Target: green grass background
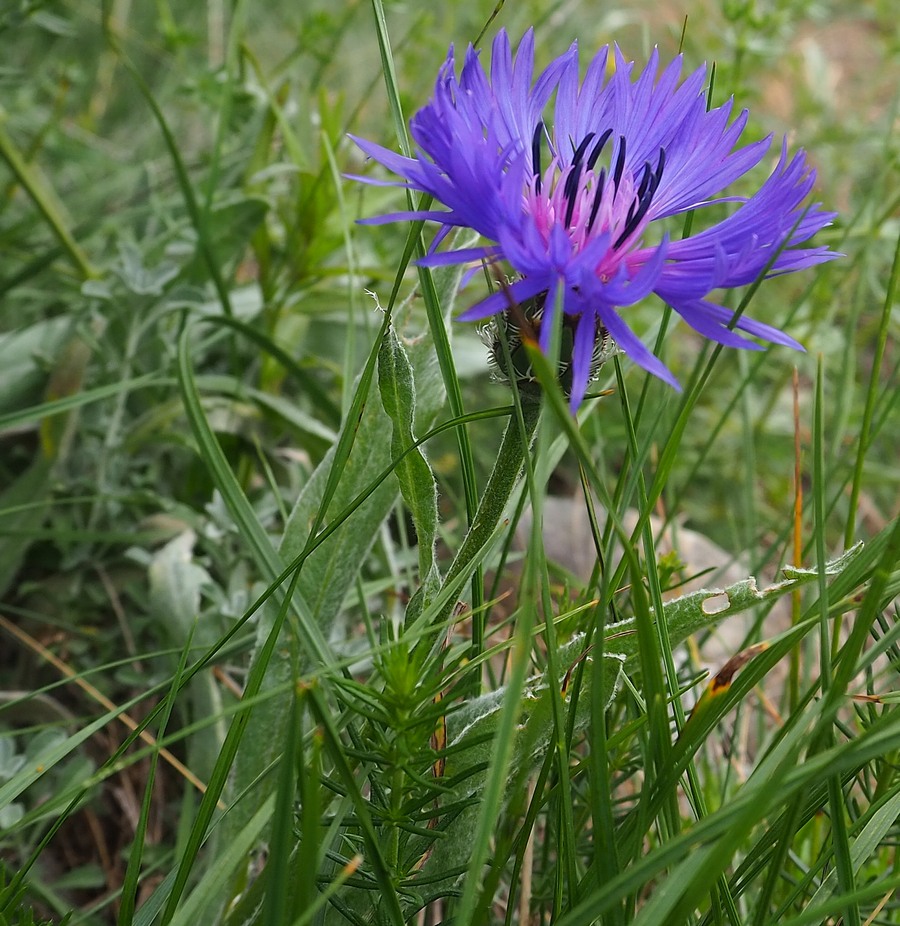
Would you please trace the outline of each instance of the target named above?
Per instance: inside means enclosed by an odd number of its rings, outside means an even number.
[[[0,923],[268,923],[900,923],[898,664],[898,312],[900,34],[891,2],[796,1],[467,3],[6,0],[0,4],[0,761]],[[683,49],[686,69],[715,64],[712,100],[751,109],[747,138],[786,134],[819,171],[815,198],[841,214],[817,239],[846,255],[840,261],[751,289],[748,312],[795,335],[809,352],[716,353],[650,301],[628,317],[688,387],[681,397],[624,361],[608,364],[576,429],[552,388],[523,488],[507,486],[471,556],[439,591],[495,463],[507,418],[512,442],[529,415],[490,377],[475,330],[445,320],[475,297],[477,280],[457,297],[454,274],[419,274],[409,262],[418,242],[405,226],[357,227],[356,218],[405,207],[401,189],[359,186],[342,175],[368,170],[347,131],[400,147],[404,122],[425,100],[448,47],[535,25],[540,65],[579,41],[583,62],[608,41],[641,64],[656,44],[665,59]],[[732,596],[744,611],[713,667],[758,639],[771,643],[725,692],[685,718],[702,689],[700,637],[676,650],[681,634],[713,622],[710,605],[662,610],[685,578],[729,560],[763,586],[790,562],[810,568],[779,599]],[[589,577],[543,553],[572,530],[555,505],[559,495],[586,526],[575,541],[605,560]],[[716,560],[683,562],[652,535],[668,522],[712,541]],[[512,539],[525,499],[545,523]],[[825,564],[861,539],[865,547],[827,576]],[[436,432],[391,473],[385,468],[430,428]],[[736,186],[748,192],[765,177],[765,166]],[[606,626],[633,617],[620,640]],[[616,687],[610,653],[626,661]],[[454,615],[458,595],[473,611]]]

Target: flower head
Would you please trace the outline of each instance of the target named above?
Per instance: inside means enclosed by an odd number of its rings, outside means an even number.
[[[655,293],[702,335],[727,346],[761,349],[734,329],[771,342],[803,349],[793,338],[768,325],[734,313],[709,298],[714,290],[751,283],[763,272],[772,275],[806,268],[838,256],[824,247],[798,248],[835,216],[804,202],[816,179],[801,150],[789,160],[785,143],[772,174],[750,198],[719,195],[721,190],[762,161],[772,137],[737,146],[748,117],[745,110],[731,121],[732,101],[707,111],[704,66],[679,83],[681,57],[660,71],[657,51],[639,75],[615,46],[612,77],[606,79],[610,50],[606,46],[592,59],[581,82],[575,44],[533,80],[534,36],[527,31],[514,59],[505,30],[494,40],[489,73],[470,45],[458,78],[453,47],[439,73],[432,100],[410,121],[416,156],[406,158],[370,141],[354,138],[363,151],[403,179],[399,184],[429,194],[447,210],[396,212],[367,222],[430,219],[443,225],[422,264],[439,265],[474,261],[506,262],[513,271],[513,281],[461,314],[463,320],[482,319],[505,311],[511,303],[540,305],[539,343],[547,350],[560,288],[565,327],[572,332],[571,407],[577,409],[592,375],[591,363],[607,334],[639,365],[677,388],[673,375],[624,322],[620,311]],[[654,221],[725,201],[740,203],[731,216],[691,236],[676,241],[649,228]],[[440,253],[435,250],[452,227],[472,227],[486,240],[480,246]],[[552,121],[544,115],[555,92]]]

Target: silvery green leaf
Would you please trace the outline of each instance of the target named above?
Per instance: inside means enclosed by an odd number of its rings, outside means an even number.
[[[415,442],[414,427],[416,399],[413,371],[405,350],[392,325],[379,350],[378,375],[382,404],[392,423],[391,454],[394,459],[403,458],[396,471],[404,502],[410,512],[417,533],[420,582],[424,581],[434,566],[434,551],[438,520],[436,483],[430,467],[421,448],[409,451]]]

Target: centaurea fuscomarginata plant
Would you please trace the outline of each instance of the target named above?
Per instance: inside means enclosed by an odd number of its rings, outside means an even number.
[[[734,329],[767,341],[801,349],[797,341],[778,329],[727,309],[711,296],[717,290],[749,284],[763,273],[771,275],[804,269],[838,256],[825,246],[800,247],[835,216],[806,201],[816,179],[801,150],[789,159],[785,142],[772,174],[751,197],[721,196],[721,191],[761,162],[770,147],[771,137],[737,146],[748,117],[746,110],[731,121],[732,100],[708,111],[704,87],[707,70],[702,66],[680,83],[681,56],[659,72],[657,51],[637,78],[617,47],[612,50],[613,75],[607,79],[610,48],[600,49],[581,80],[575,44],[533,80],[534,35],[527,31],[513,60],[508,34],[502,30],[494,40],[489,73],[470,45],[458,78],[453,47],[439,73],[432,100],[410,120],[415,154],[407,158],[368,140],[354,138],[360,148],[403,180],[393,182],[427,194],[447,208],[397,212],[364,221],[433,220],[442,225],[423,264],[430,266],[484,261],[508,266],[512,281],[459,315],[461,320],[477,320],[504,313],[512,303],[530,308],[524,315],[538,330],[541,349],[547,351],[558,303],[571,338],[570,407],[577,410],[595,370],[598,353],[608,336],[636,363],[677,388],[675,377],[630,328],[620,311],[654,293],[702,335],[726,346],[761,349]],[[740,203],[729,217],[678,241],[652,231],[653,222],[725,201]],[[453,227],[472,228],[486,240],[474,247],[444,252],[436,250]],[[553,120],[544,116],[554,92]]]

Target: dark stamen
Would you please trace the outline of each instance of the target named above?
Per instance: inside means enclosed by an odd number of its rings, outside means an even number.
[[[588,170],[593,170],[594,167],[606,143],[612,134],[612,129],[607,129],[602,135],[592,150],[586,162]]]
[[[636,229],[646,214],[653,200],[653,190],[647,190],[644,196],[640,201],[636,200],[631,204],[627,216],[625,225],[622,232],[613,244],[614,248],[618,248]]]
[[[660,147],[659,158],[657,169],[655,173],[652,185],[652,189],[654,194],[661,181],[666,159],[665,149]]]
[[[565,226],[569,226],[571,222],[574,210],[582,168],[581,163],[574,163],[571,168],[565,182],[564,191],[564,197],[567,203],[565,218]]]
[[[649,164],[645,164],[643,175],[635,198],[629,208],[623,230],[614,243],[613,247],[617,248],[636,230],[648,211],[661,181],[663,171],[665,164],[665,151],[661,148],[656,171],[650,174],[651,169]]]
[[[578,164],[581,160],[587,147],[594,138],[594,133],[591,132],[586,135],[575,151],[573,158],[573,165]]]
[[[594,199],[590,213],[587,228],[589,232],[591,231],[602,201],[606,176],[605,168],[601,168],[600,172],[595,181],[595,190]]]
[[[541,190],[541,142],[544,129],[544,125],[541,120],[537,125],[534,132],[532,142],[532,160],[533,170],[535,177],[535,189],[539,194]]]
[[[573,214],[583,167],[582,160],[588,146],[594,137],[594,133],[588,133],[575,151],[572,164],[564,186],[564,197],[567,202],[567,206],[564,225],[568,226],[571,222]]]
[[[630,228],[636,211],[640,204],[640,200],[633,200],[629,207],[624,226],[625,231]]]
[[[626,141],[624,136],[619,136],[619,143],[613,177],[613,183],[615,192],[617,193],[624,168],[626,149]]]
[[[649,162],[645,162],[641,180],[636,193],[637,200],[640,200],[650,185],[653,174],[652,168]]]

